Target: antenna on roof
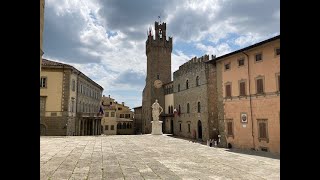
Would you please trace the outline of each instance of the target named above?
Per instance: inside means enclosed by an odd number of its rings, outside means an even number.
[[[161,14],[161,12],[159,16],[158,15],[159,23],[160,25],[161,23],[161,16],[160,18]]]

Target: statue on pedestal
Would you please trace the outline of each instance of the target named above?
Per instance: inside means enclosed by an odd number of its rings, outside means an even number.
[[[152,111],[153,121],[151,121],[152,125],[152,130],[151,134],[154,135],[160,135],[164,134],[162,132],[162,123],[164,122],[160,121],[159,122],[159,117],[162,112],[163,112],[163,108],[159,105],[158,100],[155,100],[155,101],[151,107],[152,107]]]
[[[156,99],[152,106],[150,107],[152,107],[152,111],[153,121],[159,121],[159,115],[163,112],[163,108],[159,105],[158,100]]]

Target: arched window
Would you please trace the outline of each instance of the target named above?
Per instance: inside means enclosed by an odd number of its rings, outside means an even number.
[[[130,127],[128,122],[127,125],[127,129],[131,128]]]
[[[121,123],[118,123],[117,125],[117,129],[121,129]]]
[[[190,113],[190,107],[188,102],[187,105],[187,113]]]
[[[199,86],[200,85],[199,80],[199,76],[197,76],[196,79],[196,86]]]
[[[172,113],[171,112],[171,109],[169,105],[168,107],[168,114]]]
[[[122,129],[126,129],[126,123],[123,123],[122,125]]]
[[[178,84],[178,92],[180,92],[180,84]]]
[[[181,106],[179,104],[178,111],[180,114],[181,112]]]
[[[188,79],[187,81],[186,79],[186,89],[189,89]]]
[[[171,106],[171,113],[173,113],[173,106]]]
[[[198,112],[199,114],[201,110],[200,103],[201,102],[198,102]]]

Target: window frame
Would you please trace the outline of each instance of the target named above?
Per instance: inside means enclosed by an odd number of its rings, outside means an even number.
[[[279,54],[281,53],[277,54],[277,49],[279,49],[279,53],[280,51],[280,47],[275,47],[274,50],[274,56],[277,57],[281,55]]]
[[[186,83],[186,89],[189,89],[189,82],[187,78]]]
[[[225,87],[224,85],[225,89],[225,98],[231,98],[232,96],[232,83],[230,82],[225,83]],[[228,97],[227,90],[227,86],[230,86],[230,94]]]
[[[238,67],[242,67],[245,66],[245,58],[244,57],[240,57],[240,59],[239,57],[237,61],[238,63]],[[239,64],[242,59],[243,61],[243,65],[241,65]]]
[[[263,141],[267,141],[267,143],[269,142],[269,138],[268,125],[268,119],[264,118],[264,120],[262,117],[261,119],[257,119],[257,126],[258,138],[259,142]],[[266,137],[261,137],[260,124],[265,124],[265,133]]]
[[[234,130],[234,124],[233,119],[226,119],[226,125],[227,129],[226,127],[227,132],[227,134],[226,132],[227,137],[231,137],[234,138],[234,133],[235,135]],[[230,135],[229,128],[229,123],[231,123],[231,128],[232,132]]]
[[[224,64],[224,71],[228,71],[231,70],[231,62],[230,61],[225,63]],[[227,67],[226,69],[227,65],[229,65],[229,66],[228,70]]]
[[[255,88],[256,94],[259,94],[257,95],[261,94],[265,94],[265,81],[264,76],[260,76],[262,75],[258,76],[255,78]],[[258,80],[262,80],[262,91],[264,92],[258,92]]]
[[[197,112],[200,113],[201,113],[201,104],[199,100],[197,103]]]
[[[190,105],[191,104],[187,103],[187,113],[190,113]]]
[[[264,61],[263,60],[263,53],[262,52],[258,52],[254,54],[254,62],[257,63]],[[258,55],[261,54],[261,60],[258,60],[257,62],[257,55]]]
[[[241,81],[240,79],[238,83],[239,89],[239,95],[240,97],[244,97],[247,96],[247,91],[246,84],[247,84],[245,79],[241,79]],[[241,94],[241,83],[244,83],[244,94]]]
[[[48,80],[47,76],[41,76],[40,79],[40,88],[49,88],[47,87],[48,85]],[[42,87],[43,83],[43,79],[45,79],[44,87],[43,85]]]
[[[196,86],[200,86],[200,80],[198,75],[196,78]]]

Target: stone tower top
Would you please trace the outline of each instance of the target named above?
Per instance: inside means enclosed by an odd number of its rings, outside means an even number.
[[[169,48],[170,52],[172,52],[172,37],[169,37],[168,41],[166,38],[167,37],[166,32],[166,23],[164,22],[159,24],[159,22],[155,22],[155,37],[153,37],[153,33],[149,29],[148,38],[146,42],[146,53],[147,55],[151,47],[157,47],[161,46],[162,47]]]

